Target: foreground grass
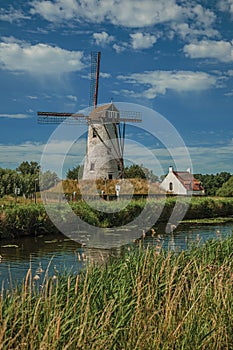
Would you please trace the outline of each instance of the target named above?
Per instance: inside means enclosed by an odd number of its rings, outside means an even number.
[[[75,349],[130,349],[146,350],[151,349],[233,349],[233,303],[232,296],[233,274],[233,256],[232,252],[233,236],[225,240],[208,242],[202,248],[195,248],[177,255],[154,249],[137,248],[127,252],[123,258],[98,266],[91,266],[84,272],[78,276],[67,275],[45,280],[38,293],[35,288],[30,270],[22,287],[4,294],[0,301],[0,349]]]

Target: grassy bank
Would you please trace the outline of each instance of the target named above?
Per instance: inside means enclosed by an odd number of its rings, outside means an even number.
[[[182,211],[188,203],[189,207],[184,219],[187,220],[202,220],[206,219],[217,220],[218,217],[231,219],[233,212],[233,198],[218,198],[206,197],[200,198],[192,197],[190,204],[188,198],[178,198],[173,197],[164,199],[150,199],[147,203],[147,213],[152,216],[163,207],[162,212],[157,223],[167,223],[173,210],[175,204],[178,203],[178,211]],[[6,205],[0,208],[0,238],[9,237],[7,238],[25,235],[34,235],[58,232],[50,220],[42,203],[37,204],[28,204]],[[111,227],[129,223],[138,216],[145,206],[146,200],[142,199],[140,200],[132,200],[131,202],[121,201],[98,201],[94,202],[92,207],[87,203],[81,201],[70,203],[72,210],[83,220],[94,226],[103,227]],[[58,205],[54,203],[55,210],[57,210],[57,215],[61,216]],[[109,205],[113,212],[109,214]]]
[[[127,252],[123,258],[110,262],[106,265],[88,267],[86,272],[76,276],[58,276],[44,281],[38,294],[35,288],[35,282],[29,269],[23,285],[14,291],[7,292],[0,300],[0,349],[28,349],[33,350],[84,349],[113,349],[163,350],[180,349],[233,349],[233,306],[232,293],[233,277],[232,273],[233,265],[232,252],[233,236],[225,240],[210,242],[200,248],[195,248],[177,255],[154,249],[137,249]]]

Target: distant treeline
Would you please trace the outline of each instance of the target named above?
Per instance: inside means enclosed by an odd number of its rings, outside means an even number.
[[[219,172],[221,173],[213,174],[194,174],[195,178],[199,180],[202,184],[205,190],[205,194],[209,196],[232,196],[233,194],[233,176],[228,172]]]
[[[15,170],[10,169],[6,169],[0,168],[0,197],[7,195],[18,195],[23,196],[27,198],[33,195],[37,191],[45,189],[55,185],[57,178],[57,174],[53,172],[47,171],[43,173],[40,170],[40,165],[36,162],[30,161],[32,162],[25,161],[20,164]]]
[[[7,195],[23,195],[26,197],[30,197],[37,191],[47,189],[55,186],[59,180],[57,174],[54,172],[47,171],[42,173],[40,169],[40,165],[36,162],[32,161],[31,162],[25,161],[20,164],[15,170],[0,168],[0,197]],[[205,190],[205,194],[208,196],[233,196],[233,176],[228,172],[222,172],[215,174],[196,174],[194,175],[202,184]],[[153,171],[141,165],[134,164],[130,166],[126,166],[124,170],[125,178],[130,178],[147,179],[154,183],[162,181],[165,175],[159,177],[153,173]],[[79,165],[78,166],[68,170],[66,176],[67,179],[76,180],[80,179],[82,176],[83,167]]]

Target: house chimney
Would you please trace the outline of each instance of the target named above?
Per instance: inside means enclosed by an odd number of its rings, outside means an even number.
[[[187,171],[189,173],[191,173],[191,168],[188,168]]]
[[[173,172],[173,167],[171,166],[169,166],[169,173]]]

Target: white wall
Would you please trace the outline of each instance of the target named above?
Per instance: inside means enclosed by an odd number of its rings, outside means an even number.
[[[92,126],[89,126],[88,131],[87,149],[85,161],[84,166],[83,179],[109,178],[109,174],[112,174],[113,179],[117,178],[119,174],[118,161],[120,154],[119,146],[117,141],[116,136],[115,130],[113,124],[106,124],[107,132],[103,125],[99,124],[95,124],[93,125],[96,130],[105,144],[102,143],[102,142],[98,136],[93,137],[93,130]],[[94,169],[91,171],[91,163],[95,164],[94,165]],[[110,153],[106,145],[111,149]],[[111,141],[109,141],[109,136],[111,137]]]
[[[168,174],[165,178],[160,185],[161,189],[165,190],[167,192],[172,194],[187,195],[187,191],[185,187],[183,185],[177,178],[172,171],[171,172],[169,168],[169,172]],[[170,183],[174,184],[173,185],[173,189],[174,190],[170,191]]]

